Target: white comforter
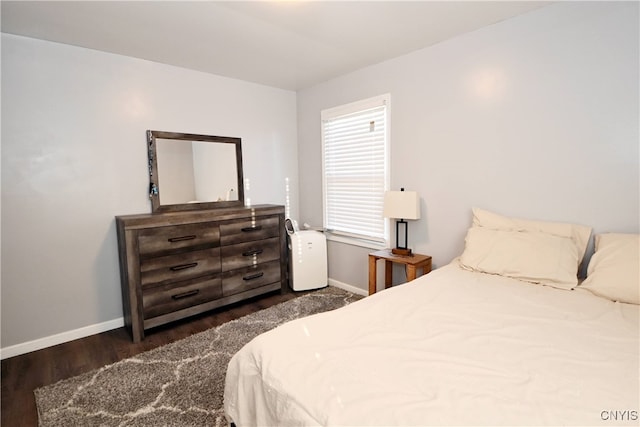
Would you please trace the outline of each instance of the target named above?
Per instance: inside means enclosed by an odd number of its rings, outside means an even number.
[[[254,339],[232,358],[228,368],[224,404],[227,417],[239,426],[336,425],[344,426],[401,425],[638,425],[639,398],[639,306],[615,303],[582,290],[566,291],[495,276],[465,271],[453,263],[411,282],[383,291],[341,309],[293,321]]]

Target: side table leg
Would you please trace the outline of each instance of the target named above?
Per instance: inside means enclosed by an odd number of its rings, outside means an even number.
[[[392,282],[393,264],[391,261],[385,260],[385,289],[389,288],[392,286]]]
[[[414,265],[408,265],[407,277],[407,281],[411,281],[415,279],[416,277],[416,266]]]
[[[377,275],[376,267],[377,259],[373,256],[369,255],[369,295],[373,295],[376,291],[376,287]]]

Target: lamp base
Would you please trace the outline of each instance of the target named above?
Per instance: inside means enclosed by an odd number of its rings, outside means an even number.
[[[393,254],[401,256],[411,256],[412,254],[412,250],[408,248],[394,248],[390,250]]]

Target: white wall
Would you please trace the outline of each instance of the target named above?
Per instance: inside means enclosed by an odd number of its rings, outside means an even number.
[[[196,196],[196,175],[194,165],[194,151],[192,147],[192,143],[180,141],[157,138],[155,143],[156,145],[157,177],[161,190],[159,193],[160,203],[164,205],[186,203],[192,201],[198,200]],[[203,201],[216,199],[200,199]]]
[[[192,141],[193,150],[192,157],[195,191],[195,200],[208,201],[228,200],[229,201],[238,200],[238,171],[236,165],[236,144],[215,143],[199,141]]]
[[[10,35],[2,34],[2,287],[1,309],[2,357],[7,356],[123,324],[114,215],[149,212],[146,137],[146,129],[242,137],[245,178],[251,178],[251,203],[285,203],[285,178],[290,178],[291,208],[297,213],[296,93],[112,54]]]
[[[422,198],[422,220],[410,222],[409,246],[418,252],[433,255],[435,266],[442,266],[461,253],[473,205],[507,215],[579,223],[593,226],[595,231],[639,232],[639,44],[639,6],[637,2],[563,2],[469,33],[422,50],[341,77],[298,93],[298,119],[301,220],[313,224],[322,224],[320,110],[385,93],[391,93],[391,189],[417,190]],[[367,289],[367,249],[331,242],[329,246],[329,275],[332,279]]]

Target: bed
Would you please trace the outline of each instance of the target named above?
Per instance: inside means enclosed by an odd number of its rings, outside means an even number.
[[[230,360],[225,387],[224,406],[228,420],[238,426],[339,425],[343,426],[448,425],[638,425],[640,395],[638,278],[638,234],[605,234],[595,236],[595,253],[591,258],[584,283],[578,284],[577,269],[586,251],[590,228],[565,224],[518,220],[475,209],[473,223],[466,237],[464,253],[449,264],[411,282],[385,290],[340,309],[292,321],[255,338]]]

